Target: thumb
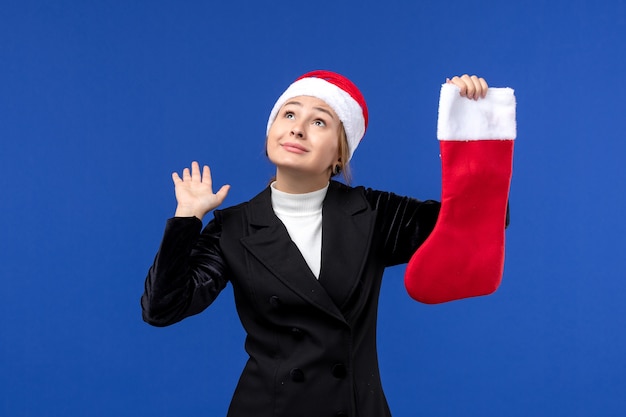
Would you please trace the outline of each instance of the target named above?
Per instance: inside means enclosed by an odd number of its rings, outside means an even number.
[[[218,204],[220,204],[223,202],[227,195],[230,189],[230,185],[225,185],[221,187],[219,191],[215,194],[217,198]]]

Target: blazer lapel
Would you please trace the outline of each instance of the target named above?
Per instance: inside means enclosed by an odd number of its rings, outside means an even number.
[[[305,300],[338,319],[345,322],[343,315],[320,283],[315,277],[295,244],[291,239],[284,225],[274,213],[271,204],[271,191],[269,187],[249,202],[249,208],[250,224],[253,230],[249,235],[241,239],[242,244],[254,256],[275,276],[283,283]]]
[[[353,189],[332,181],[327,194],[323,209],[322,256],[322,263],[320,275],[320,282],[338,307],[344,306],[358,285],[368,255],[375,219],[375,214],[361,194]]]

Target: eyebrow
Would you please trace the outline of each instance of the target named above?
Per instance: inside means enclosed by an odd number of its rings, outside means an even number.
[[[324,108],[320,107],[315,107],[312,109],[317,110],[323,112],[327,114],[334,120],[335,118],[333,114],[328,110]],[[294,100],[290,100],[284,104],[285,106],[290,104],[297,105],[301,107],[303,106],[302,103]]]

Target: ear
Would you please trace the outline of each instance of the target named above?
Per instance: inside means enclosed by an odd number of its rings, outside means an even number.
[[[338,175],[342,170],[343,168],[341,164],[337,164],[332,167],[331,170],[331,177],[334,176]]]

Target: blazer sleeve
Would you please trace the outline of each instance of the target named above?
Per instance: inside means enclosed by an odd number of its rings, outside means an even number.
[[[172,218],[167,221],[161,245],[145,280],[145,287],[141,302],[143,320],[152,325],[161,327],[173,324],[187,317],[201,312],[213,302],[227,283],[224,274],[226,268],[220,248],[221,225],[216,219],[212,220],[201,233],[202,222],[194,217],[189,218]]]
[[[421,201],[413,198],[401,196],[391,193],[366,189],[366,197],[377,214],[376,226],[380,244],[379,248],[387,267],[408,262],[410,258],[431,233],[436,223],[440,208],[440,202],[433,200]]]

